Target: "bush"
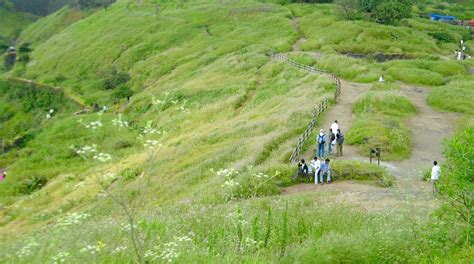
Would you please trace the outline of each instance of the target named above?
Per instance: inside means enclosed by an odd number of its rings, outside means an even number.
[[[103,84],[102,85],[103,89],[108,90],[113,89],[123,84],[127,83],[130,79],[131,78],[129,74],[125,72],[120,72],[116,70],[118,69],[112,68],[101,73],[101,76],[103,80]]]
[[[358,117],[346,135],[347,143],[353,145],[359,145],[361,154],[365,156],[369,156],[370,148],[377,147],[381,147],[382,151],[381,156],[382,160],[400,160],[408,157],[411,153],[412,141],[411,131],[406,127],[400,118],[382,115],[364,114]]]
[[[427,70],[412,68],[403,68],[393,67],[388,69],[389,74],[395,79],[402,81],[406,83],[418,84],[427,85],[441,85],[444,83],[444,79],[440,74]]]
[[[407,18],[411,16],[411,1],[407,0],[392,0],[379,4],[375,9],[373,15],[379,23],[388,24],[393,24],[398,21],[404,18]]]
[[[382,91],[372,91],[367,93],[360,99],[356,102],[353,108],[353,112],[357,114],[370,113],[380,113],[393,116],[400,116],[398,117],[408,116],[412,115],[416,113],[416,109],[414,105],[404,96],[395,92],[389,91],[386,92]]]
[[[384,187],[392,187],[395,181],[395,177],[391,175],[383,168],[376,165],[358,161],[353,161],[335,160],[332,165],[332,177],[334,181],[341,180],[347,180],[370,181],[375,181],[379,186]]]
[[[455,43],[456,41],[454,37],[450,34],[446,32],[434,32],[428,34],[433,37],[435,39],[440,43]]]
[[[465,113],[474,114],[474,89],[471,87],[474,87],[474,79],[471,78],[470,80],[463,80],[455,81],[451,82],[444,86],[436,87],[431,90],[427,100],[428,104],[442,110]]]
[[[32,177],[24,180],[18,183],[18,187],[17,188],[19,193],[24,194],[30,194],[42,188],[48,181],[48,179],[44,176],[40,176],[36,175]]]

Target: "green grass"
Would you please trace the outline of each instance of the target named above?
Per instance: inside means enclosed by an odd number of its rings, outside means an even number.
[[[458,77],[451,82],[443,86],[440,86],[432,89],[428,97],[428,103],[432,106],[441,110],[457,112],[469,114],[474,114],[474,102],[473,104],[474,92],[473,88],[474,86],[474,78]]]
[[[26,26],[33,22],[35,16],[22,13],[18,13],[10,11],[0,7],[0,26],[1,24],[0,31],[0,44],[11,45],[9,42],[14,40]]]
[[[329,70],[344,78],[370,83],[385,75],[388,84],[375,84],[371,92],[358,105],[356,122],[346,138],[359,145],[368,136],[370,144],[360,147],[365,154],[369,145],[381,145],[383,159],[402,159],[410,153],[411,133],[403,124],[403,118],[414,114],[414,107],[396,92],[397,86],[389,82],[404,78],[396,69],[419,70],[441,77],[442,84],[466,75],[463,64],[434,60],[453,47],[436,43],[424,30],[402,27],[387,27],[361,21],[354,23],[334,20],[333,5],[282,5],[252,2],[214,3],[196,1],[161,4],[158,16],[154,5],[133,5],[130,13],[125,2],[118,2],[106,10],[78,14],[76,10],[64,9],[39,21],[21,34],[21,42],[32,42],[31,63],[16,66],[8,75],[17,75],[61,87],[82,97],[89,103],[97,102],[112,109],[112,96],[116,90],[103,90],[104,75],[112,69],[130,74],[131,80],[125,84],[135,92],[129,105],[124,107],[123,120],[131,121],[128,127],[118,127],[113,113],[74,116],[68,107],[49,122],[41,119],[36,123],[35,116],[41,117],[44,105],[35,106],[34,110],[23,114],[20,102],[12,101],[6,108],[19,122],[11,123],[0,121],[3,131],[16,131],[17,123],[23,122],[40,130],[24,147],[0,155],[0,167],[9,167],[9,177],[0,183],[0,263],[53,263],[62,252],[66,262],[135,262],[124,212],[105,196],[100,183],[124,203],[132,205],[143,199],[144,203],[137,212],[136,227],[146,240],[142,248],[149,262],[167,261],[158,256],[169,249],[179,253],[173,261],[185,263],[322,262],[396,262],[467,261],[472,259],[472,246],[451,241],[460,229],[430,216],[433,207],[430,202],[411,208],[417,197],[396,201],[388,207],[342,200],[340,191],[330,189],[298,195],[281,195],[280,187],[289,185],[296,165],[287,163],[288,157],[311,117],[312,109],[321,98],[333,94],[334,86],[328,78],[301,71],[282,62],[273,61],[264,54],[270,49],[288,52],[300,33],[309,38],[302,48],[312,51],[326,51],[325,56],[318,60],[292,53],[295,60]],[[393,178],[382,169],[362,163],[337,161],[333,166],[335,180],[352,179],[385,186],[393,185]],[[335,53],[345,50],[380,51],[391,41],[387,35],[390,30],[400,39],[389,52],[402,52],[419,58],[411,61],[379,63],[349,58]],[[96,144],[98,152],[110,154],[113,159],[104,162],[79,156],[70,148]],[[291,14],[300,15],[301,32],[292,29]],[[90,218],[74,221],[67,218],[74,212],[91,214]],[[410,78],[414,83],[430,84],[432,75]],[[104,125],[96,130],[88,129],[84,125],[99,120]],[[145,140],[155,140],[163,145],[150,150]],[[238,172],[225,176],[216,172],[231,168]],[[321,29],[325,23],[332,27],[334,37]],[[341,27],[364,31],[334,33]],[[61,95],[51,94],[53,103],[64,99]],[[88,253],[87,246],[98,248],[96,255]],[[137,137],[145,131],[152,131],[143,139]],[[394,189],[383,189],[390,198]],[[116,252],[118,246],[127,246],[123,252]],[[418,28],[425,20],[416,20]],[[113,172],[117,177],[103,177]],[[380,41],[373,41],[381,34]]]
[[[390,91],[375,91],[369,92],[356,102],[353,108],[353,112],[357,114],[363,114],[380,113],[386,115],[402,117],[410,116],[415,114],[416,110],[415,106],[404,96],[396,92]]]

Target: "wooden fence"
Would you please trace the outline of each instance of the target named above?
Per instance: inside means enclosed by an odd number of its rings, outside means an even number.
[[[318,118],[329,106],[329,100],[326,96],[313,110],[313,113],[311,121],[306,128],[304,133],[300,136],[297,144],[295,148],[290,157],[290,162],[297,162],[300,154],[306,141],[311,135]],[[329,75],[329,76],[336,86],[336,90],[334,94],[334,99],[336,103],[341,93],[342,87],[341,80],[335,75],[326,71],[322,70],[309,66],[304,65],[292,60],[283,54],[278,54],[272,51],[268,54],[274,59],[285,61],[291,65],[298,68],[312,73],[319,74]]]

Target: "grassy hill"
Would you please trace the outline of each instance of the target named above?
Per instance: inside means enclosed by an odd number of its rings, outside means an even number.
[[[431,215],[438,201],[418,207],[415,195],[389,208],[369,209],[339,197],[337,191],[281,195],[281,185],[290,184],[295,167],[287,162],[295,144],[311,118],[313,109],[321,99],[334,96],[335,85],[329,77],[305,72],[267,56],[268,51],[286,52],[297,61],[330,71],[345,79],[371,83],[384,73],[389,84],[383,92],[375,88],[360,99],[353,111],[359,120],[354,129],[386,130],[393,133],[388,139],[380,138],[380,142],[393,145],[395,160],[410,156],[410,148],[398,149],[399,134],[410,135],[403,121],[417,112],[407,98],[393,91],[391,81],[432,86],[429,103],[440,109],[471,114],[468,105],[472,100],[470,62],[459,63],[449,59],[456,42],[468,33],[465,29],[418,18],[407,19],[399,26],[386,26],[367,21],[345,21],[339,19],[334,4],[280,4],[251,1],[218,3],[201,1],[181,2],[160,2],[159,8],[145,0],[141,5],[119,1],[105,10],[81,11],[66,7],[30,25],[19,35],[20,43],[32,43],[29,62],[18,62],[4,77],[14,76],[32,80],[33,86],[26,87],[5,81],[0,82],[1,137],[12,139],[24,132],[32,134],[25,143],[0,155],[0,167],[8,167],[8,178],[0,183],[0,262],[15,263],[75,261],[87,263],[162,262],[200,263],[243,262],[325,262],[424,262],[458,260],[463,263],[473,258],[466,227],[442,221]],[[385,170],[350,162],[334,162],[335,170],[352,175],[388,175]],[[79,108],[70,95],[78,96],[89,105],[96,103],[108,106],[108,112],[74,115]],[[369,56],[379,53],[404,55],[407,59],[378,62]],[[440,43],[430,34],[442,30],[453,36],[453,43]],[[464,96],[449,95],[460,104],[454,107],[442,99],[452,88]],[[64,92],[37,88],[33,83],[43,83],[58,87]],[[461,132],[446,149],[456,149],[456,140],[468,141]],[[56,115],[50,119],[44,118],[44,110],[56,108]],[[347,52],[365,55],[360,59],[347,57]],[[301,50],[294,49],[300,40]],[[129,104],[124,98],[132,94]],[[473,151],[462,149],[468,156]]]

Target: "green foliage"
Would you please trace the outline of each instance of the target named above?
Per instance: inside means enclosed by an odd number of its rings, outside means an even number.
[[[382,149],[381,158],[384,160],[399,160],[407,158],[411,152],[412,140],[411,131],[404,125],[402,120],[398,117],[394,117],[375,114],[363,114],[358,116],[356,120],[349,131],[346,135],[348,144],[355,145],[359,145],[361,154],[368,157],[370,148],[379,147]]]
[[[444,80],[441,74],[422,69],[404,68],[393,67],[388,69],[388,73],[396,79],[400,80],[406,83],[418,84],[429,85],[440,85],[444,84]]]
[[[428,34],[433,37],[435,39],[440,43],[455,43],[456,41],[456,39],[450,34],[446,32],[434,32]]]
[[[102,85],[103,89],[108,90],[113,89],[122,85],[128,82],[131,78],[129,74],[125,72],[120,72],[115,68],[111,68],[104,70],[101,74],[101,78],[103,79],[103,83]],[[118,91],[119,95],[124,89],[123,87],[120,92],[120,90]],[[127,88],[129,87],[124,87]],[[126,90],[125,93],[127,92]]]
[[[351,161],[339,161],[337,160],[332,162],[332,175],[333,181],[346,180],[369,181],[374,181],[378,185],[382,187],[391,187],[395,182],[395,177],[387,172],[385,169],[373,164],[369,164],[365,162]]]
[[[469,78],[465,79],[463,78],[459,80],[454,80],[443,86],[439,86],[432,89],[428,97],[428,102],[430,105],[442,110],[458,112],[470,114],[474,114],[474,90],[471,88],[474,87],[474,78]]]
[[[373,91],[368,93],[363,97],[357,101],[353,108],[353,112],[357,114],[369,113],[381,113],[387,115],[403,117],[414,115],[416,113],[416,109],[414,105],[405,97],[397,92],[389,91],[386,92],[382,91]]]
[[[393,24],[398,21],[404,18],[409,18],[411,15],[411,6],[412,4],[410,0],[405,1],[397,0],[391,0],[387,2],[383,2],[376,6],[373,15],[377,22],[385,24]]]
[[[455,221],[457,226],[461,230],[458,244],[472,245],[472,227],[474,223],[473,217],[474,213],[473,205],[474,197],[474,163],[473,165],[474,155],[474,124],[472,120],[463,127],[456,134],[448,143],[445,148],[446,161],[442,167],[442,172],[440,178],[440,193],[445,199],[445,205],[440,212],[444,218],[449,219],[448,221]]]
[[[42,188],[46,184],[48,180],[46,177],[42,176],[31,176],[33,177],[24,180],[17,183],[17,187],[16,188],[20,194],[31,194],[36,191]]]

